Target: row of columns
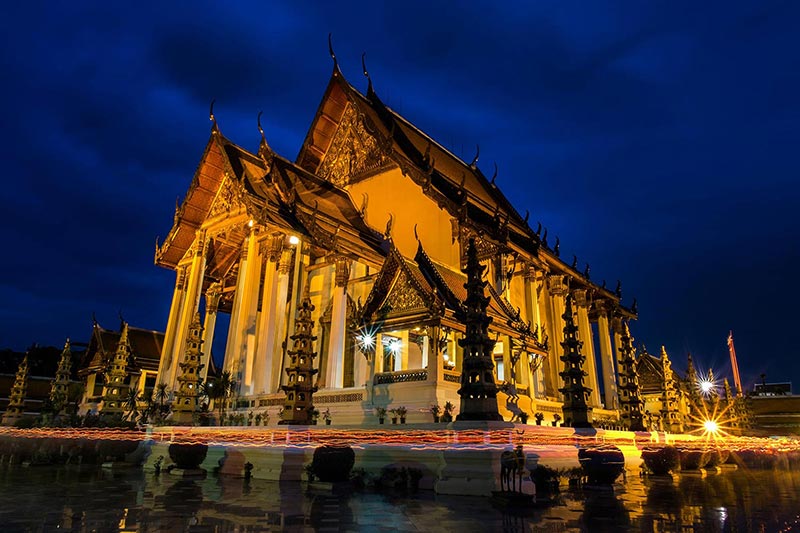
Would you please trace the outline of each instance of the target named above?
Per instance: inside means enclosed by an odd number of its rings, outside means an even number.
[[[533,329],[546,332],[549,340],[549,354],[542,365],[531,377],[531,393],[539,397],[560,398],[559,390],[562,381],[559,373],[562,367],[560,358],[563,353],[563,316],[566,296],[570,293],[567,276],[560,274],[548,274],[545,269],[527,265],[523,273],[526,316]],[[602,302],[593,302],[597,313],[597,323],[600,367],[598,372],[593,331],[588,312],[592,306],[590,295],[587,289],[577,289],[571,291],[575,304],[579,339],[583,342],[582,353],[586,358],[587,386],[592,389],[590,401],[593,406],[599,407],[604,405],[608,409],[618,409],[617,384],[614,353],[611,342],[612,328],[610,322],[610,309]],[[619,332],[614,329],[615,347],[619,352]],[[602,379],[604,393],[601,398],[599,381],[599,375]]]
[[[302,268],[299,251],[285,245],[286,235],[280,232],[259,233],[251,222],[241,253],[223,365],[223,370],[230,372],[240,385],[240,394],[269,393],[279,391],[283,368],[283,345],[287,324],[287,302],[291,276],[297,287]],[[182,263],[176,270],[176,283],[169,315],[157,381],[166,383],[170,390],[175,390],[181,355],[185,352],[186,337],[191,319],[198,311],[205,272],[208,240],[205,230],[198,230],[189,255],[191,259]],[[204,367],[201,372],[201,379],[207,378],[219,304],[224,288],[214,282],[206,292],[204,331]]]

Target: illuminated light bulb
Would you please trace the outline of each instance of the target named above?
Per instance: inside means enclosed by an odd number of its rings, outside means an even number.
[[[364,334],[361,338],[361,342],[362,344],[365,348],[369,348],[373,347],[374,343],[374,340],[372,336],[368,334]]]
[[[700,386],[701,391],[706,394],[710,392],[712,390],[713,386],[713,382],[706,380],[701,380],[699,384]]]
[[[247,224],[249,228],[252,228],[254,224],[254,222],[251,218],[251,220],[249,220]]]
[[[704,425],[705,430],[710,433],[716,433],[719,429],[719,427],[716,421],[712,420],[706,420],[703,425]]]
[[[292,236],[289,237],[289,241],[290,245],[295,245],[299,244],[300,240],[297,236],[292,235]]]

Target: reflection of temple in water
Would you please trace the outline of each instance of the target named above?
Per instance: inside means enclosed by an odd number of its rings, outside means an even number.
[[[177,272],[157,380],[176,390],[190,322],[202,310],[206,353],[219,335],[225,335],[224,370],[230,371],[238,383],[239,408],[260,411],[283,405],[282,386],[287,385],[286,356],[301,294],[307,289],[313,304],[318,368],[316,406],[330,408],[337,423],[363,423],[375,406],[408,406],[410,421],[429,420],[428,405],[456,402],[463,357],[459,345],[465,327],[454,316],[465,297],[463,263],[467,241],[474,238],[488,275],[490,336],[497,341],[494,348],[495,380],[512,393],[498,401],[504,417],[542,412],[547,422],[561,412],[560,378],[565,296],[573,296],[589,399],[595,418],[611,421],[618,419],[617,364],[622,323],[636,317],[635,307],[621,304],[621,293],[591,279],[588,266],[560,259],[560,240],[540,226],[534,230],[500,190],[493,175],[490,179],[479,169],[477,154],[472,162],[462,161],[383,103],[370,82],[366,95],[355,90],[336,65],[297,159],[291,162],[272,151],[263,135],[257,152],[247,151],[226,138],[214,120],[211,135],[185,198],[176,209],[173,228],[156,250],[155,263]],[[226,332],[216,327],[219,313],[231,316]]]

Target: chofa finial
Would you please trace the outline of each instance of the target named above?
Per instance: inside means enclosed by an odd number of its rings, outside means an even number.
[[[363,74],[367,79],[368,81],[368,94],[374,92],[372,81],[368,72],[365,62],[365,58],[366,52],[362,53],[362,59],[361,57]]]
[[[333,34],[329,33],[328,38],[329,53],[331,58],[332,58],[334,65],[334,69],[338,71],[339,69],[338,62],[332,46],[332,35]]]
[[[476,153],[471,163],[470,162],[470,167],[475,167],[479,159],[480,153],[480,148],[478,144],[476,144]]]
[[[214,114],[214,110],[215,100],[213,98],[210,105],[209,118],[212,123],[212,132],[218,132],[218,126],[216,118]]]

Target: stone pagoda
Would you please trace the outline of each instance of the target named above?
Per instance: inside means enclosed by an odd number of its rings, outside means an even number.
[[[174,420],[175,424],[191,424],[195,414],[198,410],[198,391],[200,380],[200,371],[205,365],[201,363],[203,353],[201,348],[203,343],[202,335],[203,331],[199,313],[196,313],[188,331],[185,354],[183,360],[179,365],[182,374],[177,378],[178,384],[178,389],[175,394],[175,403],[173,404]]]
[[[574,322],[572,307],[572,296],[568,294],[565,299],[565,310],[562,316],[565,324],[563,331],[565,340],[561,343],[564,353],[560,358],[564,363],[564,370],[559,373],[564,382],[564,387],[558,390],[564,395],[563,411],[564,415],[564,426],[579,428],[592,428],[592,409],[587,403],[592,390],[584,385],[584,379],[587,374],[583,369],[585,358],[580,351],[583,343],[577,339],[578,328]]]
[[[661,346],[661,358],[663,373],[663,383],[661,401],[662,408],[660,412],[662,422],[663,430],[675,433],[683,433],[684,426],[679,408],[679,395],[670,360],[664,346]]]
[[[2,425],[10,426],[14,425],[17,421],[23,417],[25,408],[25,397],[27,389],[28,375],[28,354],[26,353],[16,372],[15,380],[10,392],[9,402],[2,420]]]
[[[630,332],[627,322],[623,322],[622,334],[620,338],[620,348],[618,360],[619,383],[619,399],[621,411],[620,416],[623,424],[628,431],[644,431],[643,414],[643,401],[640,393],[639,380],[635,365],[635,349],[633,345],[633,338]]]
[[[313,363],[316,353],[312,343],[318,338],[313,335],[313,321],[311,317],[315,307],[311,302],[307,289],[298,308],[295,324],[295,333],[290,337],[293,342],[293,348],[287,352],[290,359],[289,365],[285,370],[287,374],[288,384],[281,387],[285,394],[284,408],[281,420],[277,423],[287,425],[308,425],[312,422],[313,402],[313,394],[318,389],[313,383],[313,377],[319,371],[313,368]]]
[[[127,397],[127,391],[129,386],[127,382],[128,374],[127,370],[131,349],[128,338],[128,324],[124,321],[122,325],[122,330],[115,354],[110,362],[106,375],[101,413],[108,416],[122,415]]]
[[[65,411],[67,405],[72,361],[71,346],[69,338],[67,338],[58,365],[55,378],[51,384],[51,388],[49,397],[54,410],[57,414]]]
[[[461,399],[460,411],[457,417],[457,421],[502,421],[497,404],[497,388],[494,375],[494,366],[492,353],[495,342],[488,336],[488,327],[492,320],[485,312],[491,298],[485,296],[485,287],[488,283],[482,279],[485,267],[480,264],[474,239],[470,239],[466,253],[467,263],[462,272],[467,275],[467,282],[463,285],[467,293],[465,300],[456,314],[456,318],[464,324],[466,329],[464,337],[458,341],[463,350],[463,366],[458,393]]]

